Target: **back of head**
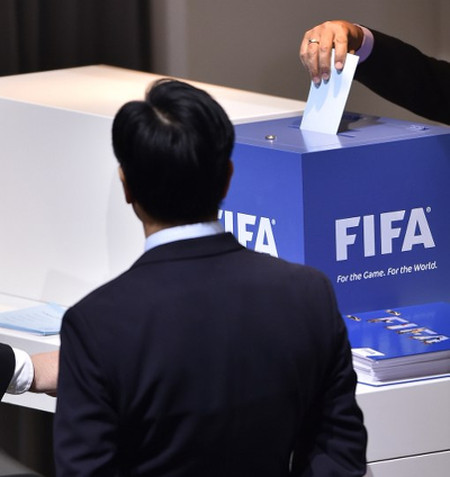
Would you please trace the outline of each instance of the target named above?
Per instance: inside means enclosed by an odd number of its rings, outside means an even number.
[[[234,140],[234,128],[221,106],[206,92],[181,81],[165,79],[156,82],[148,91],[144,101],[133,101],[125,104],[115,116],[112,133],[114,152],[121,166],[130,192],[133,198],[152,219],[165,223],[191,223],[214,218],[226,191],[229,177],[230,161]]]

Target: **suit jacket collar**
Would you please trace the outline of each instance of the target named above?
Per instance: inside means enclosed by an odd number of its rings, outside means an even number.
[[[153,262],[188,259],[221,254],[238,251],[244,248],[231,233],[223,233],[209,236],[177,241],[155,247],[142,255],[134,264],[132,268]]]

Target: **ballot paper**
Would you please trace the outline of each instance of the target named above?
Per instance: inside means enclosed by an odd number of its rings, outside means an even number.
[[[0,315],[0,327],[33,333],[33,334],[46,335],[58,334],[61,328],[62,318],[66,308],[56,304],[44,304],[26,308],[1,312]]]
[[[358,62],[359,57],[352,54],[347,54],[345,65],[342,71],[338,71],[334,66],[334,50],[333,48],[331,59],[331,72],[329,82],[321,82],[320,86],[316,87],[312,81],[300,128],[303,131],[310,131],[328,134],[337,134],[349,93]]]

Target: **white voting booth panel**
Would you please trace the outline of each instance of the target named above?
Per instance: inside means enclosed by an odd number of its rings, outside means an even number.
[[[2,155],[0,166],[0,220],[3,226],[0,236],[0,309],[19,308],[43,301],[52,301],[69,306],[94,288],[127,268],[142,253],[144,237],[138,221],[124,201],[117,173],[117,165],[112,152],[110,132],[113,116],[125,101],[142,98],[146,87],[160,76],[105,66],[92,66],[55,71],[0,78],[0,140]],[[369,435],[368,459],[370,463],[368,476],[382,477],[422,476],[425,467],[436,477],[447,475],[450,464],[450,378],[377,388],[358,385],[357,396],[364,413]],[[304,108],[303,102],[199,83],[193,83],[209,91],[224,107],[235,124],[299,115]],[[25,349],[31,353],[58,348],[59,337],[38,337],[30,334],[0,329],[0,340]],[[55,398],[26,394],[22,396],[5,396],[6,402],[52,412],[55,408]]]
[[[0,203],[0,217],[4,226],[0,239],[0,262],[7,273],[0,274],[0,292],[70,305],[94,288],[127,268],[143,251],[144,236],[138,221],[124,201],[111,146],[111,126],[113,116],[125,101],[143,98],[146,88],[159,76],[103,66],[95,66],[4,78],[0,79],[0,133],[2,152],[0,189],[4,198]],[[201,85],[220,101],[234,122],[299,113],[303,106],[302,102],[268,96],[209,85]]]

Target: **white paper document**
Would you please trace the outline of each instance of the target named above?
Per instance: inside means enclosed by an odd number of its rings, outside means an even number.
[[[0,314],[0,327],[29,332],[41,335],[50,335],[59,333],[64,313],[66,308],[56,304],[43,304],[32,307],[2,312]]]
[[[349,93],[358,62],[359,57],[351,54],[347,54],[344,69],[340,72],[334,68],[334,50],[332,50],[331,65],[331,72],[329,81],[324,84],[323,80],[318,88],[311,81],[311,84],[306,106],[300,127],[301,130],[318,132],[329,134],[337,134]]]

